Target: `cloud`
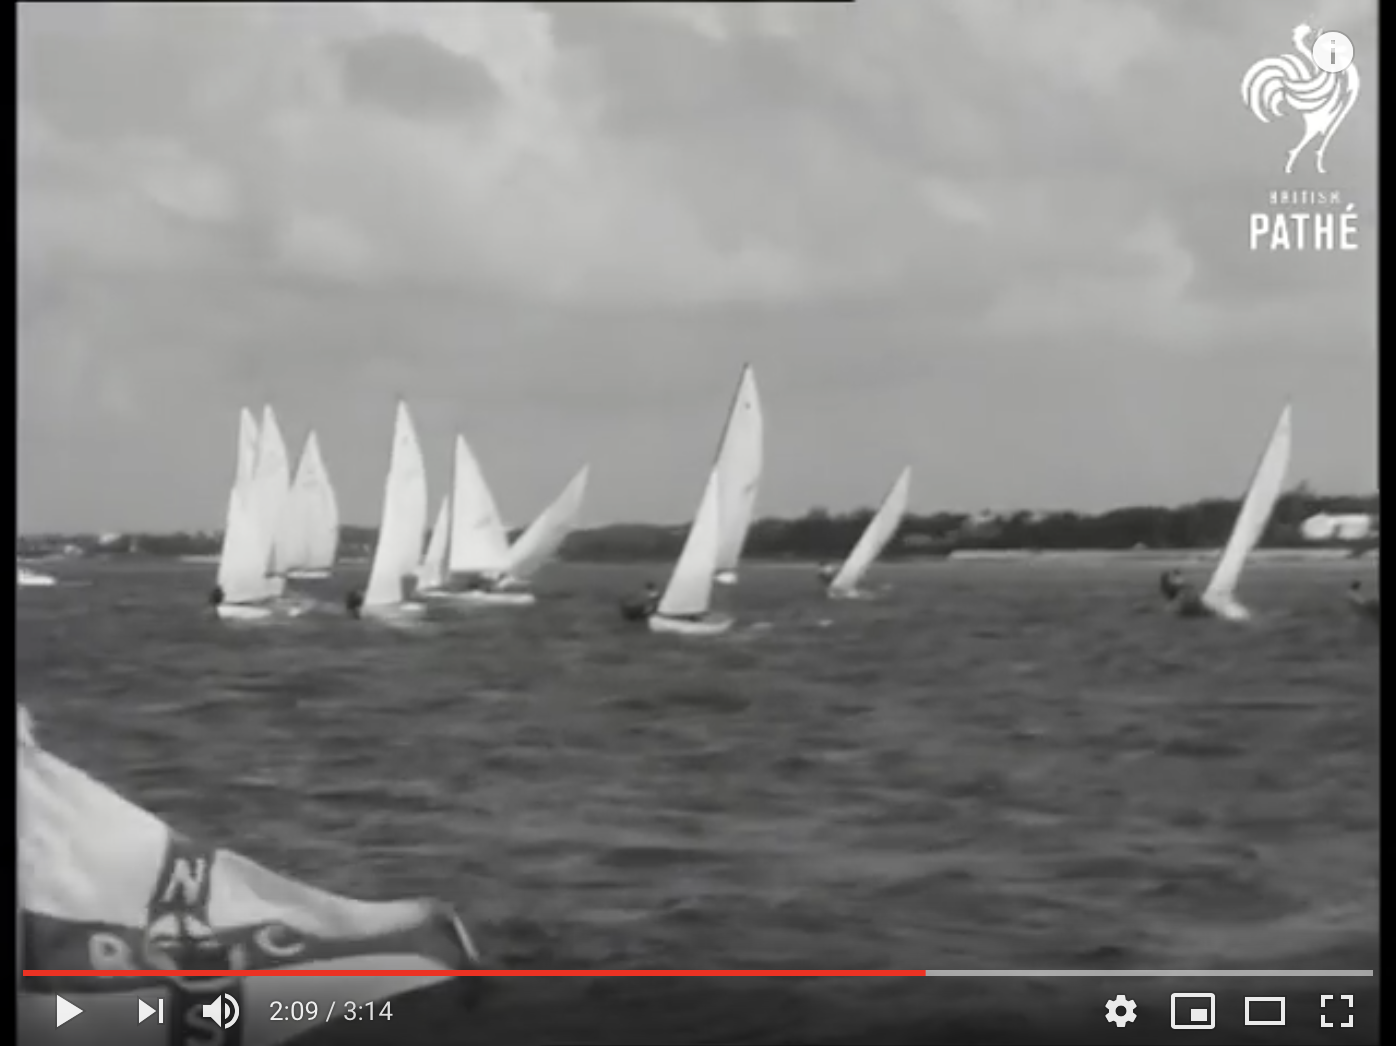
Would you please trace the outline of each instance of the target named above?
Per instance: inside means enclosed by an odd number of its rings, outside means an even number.
[[[270,385],[264,374],[330,374],[367,400],[391,369],[398,384],[440,374],[558,405],[579,388],[616,410],[617,385],[652,373],[654,392],[721,385],[736,349],[780,359],[784,380],[898,396],[954,357],[1053,358],[1062,374],[1083,372],[1098,355],[1216,361],[1280,343],[1319,352],[1313,315],[1331,318],[1326,353],[1369,360],[1375,295],[1376,6],[1356,0],[1174,3],[1133,0],[947,0],[853,4],[27,4],[18,10],[18,167],[22,382],[33,381],[30,421],[80,401],[116,426],[173,380]],[[1346,255],[1251,253],[1247,219],[1279,186],[1293,124],[1256,122],[1237,94],[1242,71],[1259,56],[1289,50],[1291,26],[1306,18],[1344,29],[1357,43],[1364,95],[1329,150],[1330,177],[1303,176],[1303,186],[1337,188],[1359,204],[1363,249]]]

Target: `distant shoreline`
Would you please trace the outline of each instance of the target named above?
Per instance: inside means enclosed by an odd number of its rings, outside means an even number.
[[[1210,562],[1219,555],[1219,549],[1088,549],[1066,550],[992,549],[955,549],[946,555],[889,557],[881,561],[883,566],[914,566],[948,561],[957,563],[1059,562],[1143,562],[1194,563]],[[1319,547],[1315,548],[1262,548],[1251,552],[1251,561],[1272,562],[1344,561],[1360,559],[1379,562],[1379,549],[1373,548],[1355,557],[1347,547]],[[805,570],[815,569],[824,560],[813,558],[746,556],[742,562],[763,567]],[[581,557],[561,557],[560,562],[578,565],[644,565],[666,562],[662,559],[647,557]],[[140,558],[174,559],[182,563],[212,565],[219,561],[216,555],[198,554],[171,557],[155,555]],[[367,566],[370,561],[365,555],[338,559],[336,566]],[[19,557],[34,562],[65,558],[59,554],[43,557]]]
[[[1045,557],[1084,559],[1166,559],[1174,561],[1213,555],[1226,542],[1240,507],[1236,501],[1206,500],[1178,507],[1132,506],[1092,515],[1072,512],[944,512],[927,515],[907,514],[882,559],[888,561],[1041,559]],[[1371,555],[1380,543],[1379,495],[1317,495],[1301,484],[1280,498],[1257,555],[1262,557],[1325,558]],[[802,563],[843,560],[873,516],[870,510],[835,515],[817,507],[799,518],[757,518],[747,533],[743,558],[747,562]],[[184,558],[194,562],[214,562],[221,543],[220,532],[191,532],[88,535],[34,534],[18,539],[17,555],[47,554]],[[689,526],[635,523],[574,528],[559,551],[559,558],[571,562],[672,563],[681,550]],[[377,540],[376,528],[342,524],[339,545],[343,559],[368,561]]]

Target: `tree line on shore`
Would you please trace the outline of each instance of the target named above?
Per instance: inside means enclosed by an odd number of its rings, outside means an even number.
[[[1067,511],[1041,512],[908,514],[883,556],[894,559],[946,556],[956,550],[1059,551],[1214,548],[1224,543],[1239,510],[1239,499],[1206,499],[1175,507],[1131,506],[1094,514]],[[799,518],[763,518],[756,521],[749,532],[744,555],[752,559],[830,560],[845,557],[874,513],[872,508],[837,515],[816,507]],[[19,538],[17,552],[24,556],[65,551],[78,554],[174,556],[217,555],[221,537],[217,532],[131,533],[117,539],[87,535],[37,535]],[[561,558],[573,561],[670,560],[678,554],[689,525],[617,524],[573,531],[560,551]],[[1379,494],[1319,496],[1302,483],[1281,497],[1261,547],[1313,547],[1300,533],[1301,522],[1317,513],[1379,515]],[[346,525],[341,530],[341,558],[370,556],[377,528]]]

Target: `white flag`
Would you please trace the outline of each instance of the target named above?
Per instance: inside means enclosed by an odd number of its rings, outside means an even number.
[[[112,1019],[135,1043],[138,1002],[164,1010],[139,1028],[169,1043],[222,1040],[228,1046],[274,1046],[321,1027],[331,1020],[378,1021],[392,1012],[392,998],[448,979],[433,972],[415,976],[335,977],[334,970],[445,970],[477,968],[478,955],[454,911],[445,903],[430,899],[366,902],[343,897],[275,873],[242,856],[181,836],[158,818],[37,745],[27,711],[20,706],[18,723],[20,956],[24,970],[170,970],[172,975],[151,978],[21,978],[21,1028],[53,1029],[55,993],[82,1010],[59,1033],[64,1044],[78,1046],[84,1026],[93,1037],[110,1033]],[[324,977],[179,978],[174,970],[324,970]],[[221,1029],[203,1007],[227,994],[240,1015]],[[473,997],[481,981],[462,978],[463,998]],[[295,1013],[278,1005],[300,1002]],[[42,1016],[25,1021],[26,1010]]]

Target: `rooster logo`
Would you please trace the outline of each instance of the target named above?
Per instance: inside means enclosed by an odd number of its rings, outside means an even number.
[[[1324,156],[1331,139],[1356,102],[1360,85],[1357,69],[1351,62],[1333,72],[1328,69],[1343,64],[1330,53],[1324,61],[1316,60],[1309,40],[1314,36],[1324,47],[1333,48],[1328,40],[1335,36],[1343,42],[1350,57],[1351,45],[1339,34],[1318,34],[1308,25],[1302,24],[1294,28],[1292,39],[1296,53],[1265,58],[1253,64],[1242,79],[1241,96],[1254,115],[1263,122],[1283,116],[1282,106],[1286,103],[1304,119],[1304,132],[1300,141],[1288,154],[1285,172],[1290,173],[1299,154],[1311,141],[1320,140],[1314,155],[1317,172],[1325,173]]]

